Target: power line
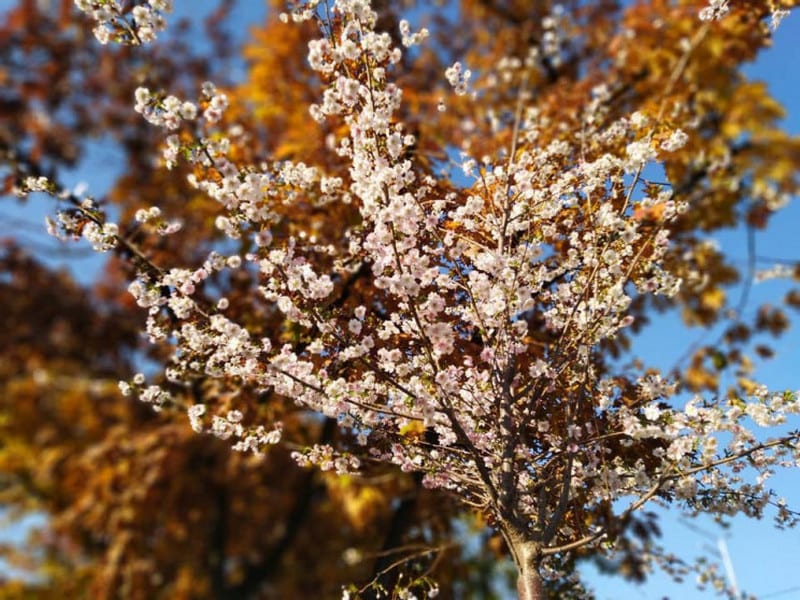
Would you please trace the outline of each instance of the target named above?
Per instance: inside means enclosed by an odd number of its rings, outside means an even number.
[[[765,594],[761,594],[759,597],[762,599],[773,598],[797,591],[800,591],[800,586],[795,586],[790,588],[789,588],[778,591]]]

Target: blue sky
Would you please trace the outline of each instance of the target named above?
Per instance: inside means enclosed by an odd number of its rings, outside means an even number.
[[[705,518],[688,524],[672,512],[662,520],[663,546],[686,557],[718,552],[718,539],[725,540],[739,588],[763,598],[786,600],[800,597],[800,531],[776,532],[769,521],[760,522],[737,518],[729,530],[724,531]],[[787,108],[786,129],[800,135],[800,84],[795,74],[800,58],[800,15],[794,13],[784,21],[776,34],[774,47],[746,70],[750,78],[768,81],[771,92]],[[56,243],[41,234],[44,215],[51,213],[52,206],[38,198],[24,206],[4,201],[0,207],[0,237],[21,233],[41,255],[42,249],[52,262],[64,265],[83,281],[91,281],[101,264],[89,249],[73,247],[64,255]],[[628,584],[617,578],[601,576],[588,567],[586,573],[600,600],[659,600],[666,596],[674,599],[701,600],[714,597],[713,593],[697,591],[691,582],[678,586],[657,573],[644,585]],[[653,365],[671,366],[690,343],[696,340],[702,332],[684,329],[676,315],[665,315],[638,343],[638,351]],[[800,259],[800,238],[796,231],[800,222],[800,207],[796,199],[767,230],[757,234],[758,255]],[[800,330],[796,327],[779,343],[777,357],[759,367],[759,379],[774,389],[800,389]],[[102,194],[123,166],[114,159],[114,149],[101,142],[92,145],[80,167],[66,176],[65,180],[70,186],[84,180],[92,193]],[[266,12],[264,3],[256,0],[245,0],[237,4],[232,26],[243,33],[250,24],[259,22]],[[745,231],[734,230],[717,237],[723,249],[744,262],[746,255]],[[777,474],[774,486],[800,506],[800,471]],[[763,300],[779,297],[787,285],[779,282],[754,285],[749,304],[751,310]],[[175,5],[181,16],[196,16],[214,3],[208,0],[179,1]],[[0,11],[16,3],[11,0],[0,0]]]

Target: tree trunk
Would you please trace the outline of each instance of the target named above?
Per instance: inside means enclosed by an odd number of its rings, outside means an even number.
[[[545,600],[546,596],[539,570],[539,565],[541,558],[540,545],[530,541],[521,541],[513,536],[509,536],[508,541],[513,544],[512,553],[518,569],[517,589],[519,600]]]
[[[536,568],[531,569],[521,568],[518,577],[517,584],[517,588],[519,600],[545,600],[545,595],[542,583],[541,578]]]

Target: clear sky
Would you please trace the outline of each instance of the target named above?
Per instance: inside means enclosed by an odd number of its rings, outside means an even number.
[[[718,540],[725,540],[739,588],[765,599],[789,600],[800,598],[800,531],[776,532],[769,521],[760,522],[737,518],[731,529],[725,532],[708,520],[684,521],[673,512],[665,517],[662,524],[664,546],[682,556],[718,553]],[[800,57],[800,14],[792,14],[782,23],[775,37],[774,47],[746,70],[750,78],[767,80],[772,93],[787,109],[786,129],[800,135],[800,84],[796,75]],[[53,208],[39,199],[24,206],[4,202],[0,206],[0,237],[21,233],[41,255],[42,249],[54,262],[67,265],[80,280],[91,281],[100,263],[88,249],[72,249],[70,255],[56,254],[54,242],[41,235],[43,219]],[[701,600],[714,597],[714,593],[697,591],[691,581],[678,586],[657,573],[644,585],[628,584],[617,578],[601,576],[588,567],[586,573],[600,600],[659,600],[666,596],[676,600]],[[638,342],[638,350],[653,364],[669,367],[702,332],[685,329],[675,315],[667,315]],[[800,207],[795,200],[767,231],[757,233],[757,255],[800,259]],[[777,357],[759,367],[760,380],[774,389],[799,389],[800,383],[800,331],[796,325],[779,344]],[[102,194],[123,166],[113,161],[114,149],[101,142],[93,145],[79,168],[64,178],[71,186],[85,180],[93,193]],[[257,0],[238,1],[232,27],[244,35],[249,25],[260,21],[265,13],[265,4]],[[775,487],[800,506],[800,470],[775,476]],[[736,230],[718,237],[723,249],[744,262],[746,255],[745,231]],[[780,298],[783,282],[754,285],[749,304],[751,311],[763,298]],[[210,0],[178,1],[176,7],[179,15],[196,17],[214,3]],[[13,4],[13,0],[0,0],[0,12]]]

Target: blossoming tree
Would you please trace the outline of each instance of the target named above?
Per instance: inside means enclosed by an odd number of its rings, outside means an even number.
[[[209,380],[173,392],[176,401],[248,406],[249,418],[281,419],[285,443],[260,456],[234,452],[224,440],[208,440],[193,433],[181,411],[154,412],[133,398],[120,400],[117,382],[135,372],[132,362],[160,363],[166,353],[136,336],[140,314],[123,281],[131,271],[124,255],[105,254],[104,269],[90,285],[80,285],[50,263],[54,252],[86,250],[46,241],[27,249],[27,231],[13,219],[24,216],[13,197],[1,198],[0,303],[3,308],[0,342],[0,510],[16,540],[0,546],[0,561],[4,566],[0,595],[5,598],[233,598],[332,597],[346,583],[379,580],[390,587],[397,570],[385,570],[401,556],[417,557],[421,575],[431,564],[420,560],[446,551],[447,560],[437,560],[434,574],[443,595],[449,595],[453,583],[479,598],[482,585],[504,566],[452,542],[456,502],[438,491],[421,488],[419,476],[385,468],[355,479],[291,467],[291,449],[310,442],[346,443],[332,421],[308,420],[306,411],[275,395]],[[4,82],[0,112],[0,179],[8,192],[19,174],[47,174],[53,182],[71,180],[69,171],[98,133],[104,136],[103,153],[126,165],[101,201],[125,223],[140,206],[156,202],[167,215],[191,204],[191,214],[182,214],[182,230],[167,237],[147,236],[144,228],[123,227],[152,262],[190,263],[213,243],[214,202],[187,185],[185,169],[164,170],[150,159],[161,136],[156,128],[142,127],[129,102],[144,72],[150,85],[178,90],[174,75],[180,65],[182,90],[195,90],[203,80],[228,81],[219,71],[228,52],[218,11],[200,36],[211,43],[200,48],[183,43],[203,24],[199,21],[161,43],[137,49],[96,43],[87,19],[70,0],[61,0],[58,6],[24,2],[0,12],[0,53]],[[233,310],[250,290],[242,273],[222,283]],[[279,331],[281,318],[260,320],[261,329]],[[234,88],[228,97],[234,105],[240,96]],[[294,34],[298,28],[280,27],[279,32]]]
[[[576,555],[625,554],[674,569],[677,559],[654,548],[647,504],[676,504],[691,513],[761,516],[770,507],[781,525],[794,524],[796,515],[765,484],[774,468],[798,466],[800,434],[784,426],[800,409],[795,393],[773,392],[747,379],[723,393],[705,379],[702,354],[693,370],[671,376],[643,365],[621,366],[614,360],[651,306],[680,301],[696,323],[720,319],[720,287],[731,273],[710,266],[720,259],[696,233],[740,218],[735,208],[748,203],[741,216],[753,227],[761,226],[796,189],[793,155],[765,164],[776,145],[796,152],[798,142],[773,131],[741,140],[756,119],[774,120],[779,112],[735,76],[735,68],[765,43],[770,18],[777,22],[789,2],[655,2],[630,9],[617,36],[579,27],[587,9],[578,2],[530,17],[514,3],[464,2],[464,11],[504,24],[527,23],[483,44],[508,43],[502,60],[484,64],[470,53],[439,71],[450,92],[433,83],[410,94],[423,119],[404,106],[404,71],[431,54],[424,48],[430,33],[398,19],[391,32],[381,30],[379,15],[365,0],[293,3],[282,16],[287,28],[313,21],[320,34],[308,44],[307,62],[322,83],[305,127],[323,130],[329,160],[317,166],[286,158],[253,163],[242,158],[249,130],[223,120],[230,99],[209,82],[196,103],[141,86],[135,93],[135,111],[164,132],[164,167],[190,164],[190,184],[220,203],[214,225],[227,239],[193,265],[157,264],[87,197],[50,224],[55,235],[87,238],[98,251],[118,250],[137,267],[129,291],[148,313],[145,329],[150,340],[172,350],[163,383],[148,385],[143,374],[120,386],[158,409],[181,404],[197,433],[209,432],[244,452],[264,453],[282,437],[281,422],[253,422],[244,407],[215,412],[212,402],[187,405],[174,392],[209,378],[279,394],[337,423],[353,440],[346,448],[320,443],[294,452],[298,464],[353,474],[384,462],[421,475],[424,486],[446,490],[481,513],[501,533],[518,572],[518,596],[526,600],[545,597],[543,580],[561,578]],[[97,20],[97,39],[139,45],[156,37],[170,3],[151,1],[126,12],[113,2],[75,2]],[[253,296],[244,308],[216,294],[216,282],[238,273],[251,275]],[[309,231],[294,217],[304,207],[350,215],[342,228]],[[154,205],[136,211],[138,227],[169,237],[179,228]],[[28,178],[23,190],[59,191],[45,178]],[[282,330],[263,336],[259,321],[278,317]],[[712,390],[705,395],[677,398],[680,388]],[[733,346],[752,333],[739,322],[740,337],[721,342]],[[463,33],[480,39],[483,21]],[[702,84],[729,96],[709,97]],[[652,42],[660,51],[636,56]],[[650,176],[661,165],[666,182]],[[458,53],[457,43],[434,54]]]

